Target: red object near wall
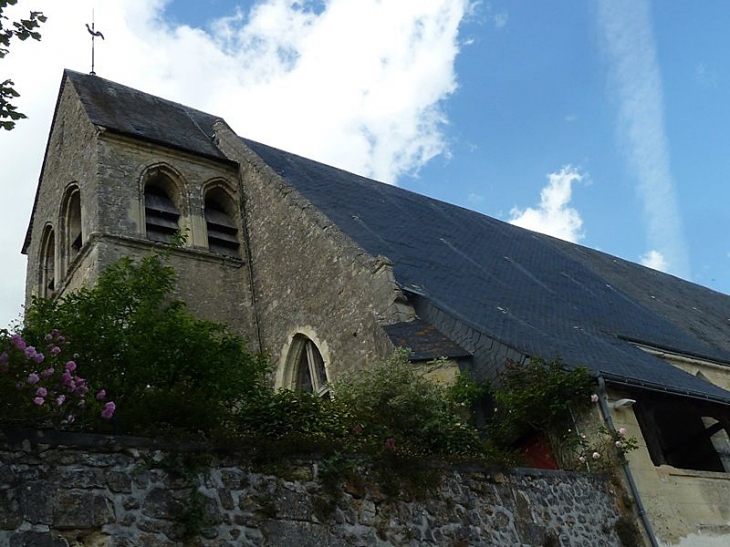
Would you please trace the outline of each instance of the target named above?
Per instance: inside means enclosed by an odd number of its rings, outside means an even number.
[[[526,466],[538,469],[548,469],[555,470],[559,468],[554,456],[548,439],[541,433],[536,433],[527,437],[521,442],[519,451],[525,461]]]

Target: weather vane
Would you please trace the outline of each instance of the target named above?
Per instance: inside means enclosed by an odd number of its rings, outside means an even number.
[[[94,68],[94,42],[96,37],[100,37],[104,41],[104,35],[100,32],[95,30],[94,17],[94,12],[92,9],[92,23],[91,28],[87,22],[86,27],[88,31],[91,35],[92,45],[91,69],[90,75],[96,75]]]

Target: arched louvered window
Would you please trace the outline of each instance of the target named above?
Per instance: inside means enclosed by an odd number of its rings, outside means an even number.
[[[56,276],[55,269],[55,254],[56,250],[54,230],[49,225],[45,231],[42,239],[40,267],[40,294],[45,297],[52,295],[55,290],[55,280]]]
[[[75,258],[79,254],[84,242],[83,235],[80,192],[77,186],[71,186],[66,192],[62,201],[60,246],[61,245],[62,272],[66,272]]]
[[[232,200],[227,193],[219,188],[214,188],[205,195],[205,214],[208,242],[208,246],[211,251],[222,255],[240,257],[238,231],[234,206]]]
[[[151,181],[145,185],[145,216],[146,234],[147,238],[151,240],[165,243],[169,243],[175,233],[179,231],[179,221],[180,215],[177,207],[164,187],[156,181]]]
[[[303,335],[297,335],[294,339],[290,351],[292,352],[289,363],[293,364],[292,376],[293,384],[293,388],[305,392],[314,393],[322,397],[329,398],[329,387],[325,364],[321,354],[319,350],[312,340]]]

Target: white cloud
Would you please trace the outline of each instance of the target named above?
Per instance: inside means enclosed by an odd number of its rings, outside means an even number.
[[[559,173],[548,174],[549,183],[542,189],[540,203],[537,208],[520,209],[516,207],[511,210],[509,222],[515,225],[572,242],[578,242],[585,236],[582,231],[583,221],[578,211],[569,206],[572,194],[572,183],[580,182],[583,178],[577,170],[570,166],[564,166]]]
[[[493,20],[494,20],[494,24],[497,29],[503,29],[507,24],[509,19],[509,15],[505,10],[494,15]]]
[[[659,252],[655,250],[651,250],[646,253],[640,256],[640,262],[642,265],[659,271],[666,272],[669,270],[669,264],[663,255]]]
[[[239,11],[202,29],[175,24],[164,18],[168,0],[73,0],[32,0],[5,12],[25,15],[30,8],[44,11],[49,19],[42,29],[43,42],[16,43],[3,61],[3,73],[12,76],[22,96],[17,105],[30,117],[10,133],[0,131],[0,160],[5,176],[0,183],[0,197],[8,206],[0,218],[0,250],[3,254],[4,272],[0,287],[0,327],[17,315],[23,292],[24,260],[19,253],[29,216],[63,67],[87,73],[90,68],[90,38],[84,26],[95,7],[95,23],[106,39],[96,41],[96,72],[100,76],[222,116],[241,135],[388,182],[396,182],[400,175],[413,173],[435,156],[448,152],[443,132],[447,120],[441,105],[457,88],[454,61],[459,52],[458,27],[473,7],[469,0],[404,0],[392,3],[373,0],[330,0],[323,6],[315,1],[260,0],[247,12]]]
[[[630,166],[638,182],[638,192],[643,204],[648,226],[648,245],[666,258],[674,274],[690,279],[689,259],[670,165],[669,152],[663,112],[664,108],[662,82],[653,34],[649,0],[601,0],[598,18],[603,35],[603,45],[607,56],[611,80],[611,89],[617,99],[619,119],[618,134]]]

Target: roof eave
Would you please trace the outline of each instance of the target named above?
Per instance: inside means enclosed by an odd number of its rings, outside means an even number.
[[[636,379],[623,377],[602,371],[597,375],[604,378],[607,383],[626,388],[630,388],[683,397],[706,402],[710,402],[730,406],[730,391],[726,398],[711,395],[691,390],[682,390],[669,388],[660,384],[645,381]]]

